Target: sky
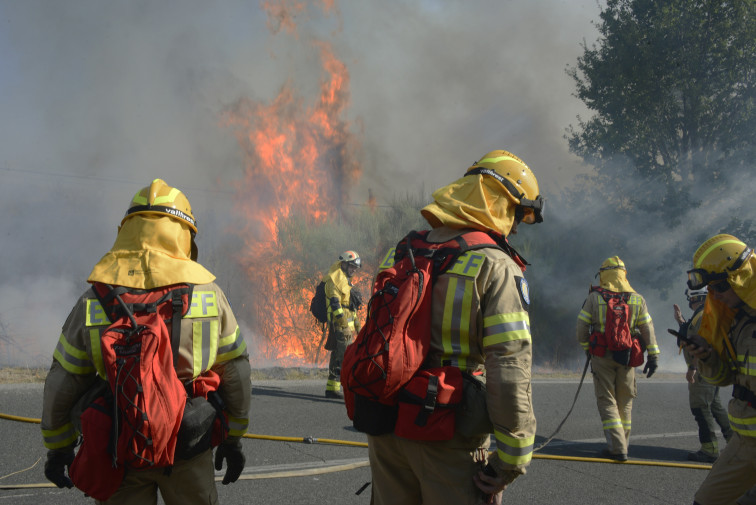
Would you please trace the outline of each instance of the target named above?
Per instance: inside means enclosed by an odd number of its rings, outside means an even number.
[[[345,64],[349,78],[349,103],[344,118],[360,142],[361,177],[349,192],[353,202],[365,202],[370,189],[381,205],[399,193],[426,193],[457,178],[475,160],[492,149],[506,148],[524,159],[537,174],[544,195],[557,194],[588,169],[567,148],[564,129],[589,113],[574,95],[574,84],[564,69],[575,64],[583,42],[595,42],[599,5],[595,0],[406,0],[323,2],[283,2],[295,16],[275,19],[263,2],[238,0],[98,1],[0,0],[0,256],[4,275],[0,282],[0,332],[12,337],[16,345],[0,347],[0,363],[47,364],[66,315],[86,286],[85,280],[96,261],[110,248],[131,196],[157,176],[185,191],[200,222],[199,253],[223,276],[224,252],[240,245],[231,230],[234,186],[244,172],[243,154],[232,131],[222,122],[223,112],[243,98],[269,104],[288,85],[306,102],[317,93],[321,73],[316,41],[329,41],[335,56]]]

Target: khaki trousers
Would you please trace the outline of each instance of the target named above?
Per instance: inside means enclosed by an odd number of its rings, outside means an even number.
[[[628,450],[631,427],[631,413],[633,400],[637,395],[635,372],[634,367],[624,366],[616,362],[610,357],[603,357],[591,356],[591,367],[597,404],[609,450],[613,454],[627,454]]]
[[[700,505],[731,505],[735,503],[742,505],[756,505],[756,491],[752,488],[756,487],[756,438],[743,436],[735,432],[733,436],[715,462],[712,468],[696,493],[695,498],[696,503]]]
[[[489,437],[466,438],[456,435],[451,441],[427,442],[407,440],[392,434],[377,436],[368,436],[369,455],[372,477],[372,494],[371,505],[478,505],[483,503],[482,492],[474,485],[473,476],[482,468],[482,464],[478,462],[489,446]]]
[[[105,502],[95,501],[102,505],[154,505],[158,504],[157,495],[158,489],[166,505],[218,505],[217,491],[215,486],[212,450],[209,450],[189,460],[177,460],[168,475],[165,468],[127,472],[122,484],[113,496]]]

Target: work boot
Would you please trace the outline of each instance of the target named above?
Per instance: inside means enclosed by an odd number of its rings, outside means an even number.
[[[715,462],[718,456],[707,453],[701,450],[694,452],[689,452],[687,456],[688,460],[699,462],[711,463]]]
[[[343,393],[341,391],[327,390],[325,392],[325,396],[326,398],[337,399],[343,399],[344,397]]]
[[[624,453],[616,454],[610,452],[608,448],[604,448],[600,453],[601,457],[613,460],[613,461],[624,462],[628,460],[628,455]]]

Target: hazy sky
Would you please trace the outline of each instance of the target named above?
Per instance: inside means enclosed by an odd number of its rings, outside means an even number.
[[[111,247],[117,227],[133,193],[158,176],[186,192],[200,221],[200,251],[221,251],[229,236],[226,218],[234,185],[244,168],[235,136],[221,122],[222,111],[242,97],[265,103],[275,99],[283,86],[291,86],[306,103],[317,93],[321,73],[315,40],[327,40],[348,71],[351,100],[346,116],[361,144],[362,178],[351,194],[353,202],[365,201],[369,187],[382,203],[398,192],[428,192],[454,179],[476,159],[491,149],[507,148],[525,160],[537,174],[544,194],[556,194],[584,169],[567,150],[564,131],[585,109],[572,94],[574,87],[564,68],[575,63],[583,41],[594,42],[599,7],[595,0],[428,0],[340,1],[326,14],[317,1],[295,17],[296,35],[270,21],[259,1],[166,0],[162,2],[78,0],[0,0],[0,253],[4,276],[0,283],[0,330],[12,336],[24,350],[0,347],[0,364],[21,359],[48,361],[63,322],[94,263]]]

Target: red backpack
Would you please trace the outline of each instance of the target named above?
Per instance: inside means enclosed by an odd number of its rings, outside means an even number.
[[[432,243],[425,241],[429,231],[416,232],[412,231],[395,246],[394,265],[379,272],[374,283],[373,294],[368,303],[366,321],[354,342],[347,347],[342,363],[341,376],[347,412],[356,429],[372,435],[378,435],[394,431],[398,409],[397,404],[400,393],[421,368],[430,346],[431,334],[431,293],[434,279],[454,265],[462,254],[470,250],[491,247],[502,248],[488,233],[478,231],[465,233],[448,242]],[[432,411],[444,390],[443,386],[432,388],[421,395]],[[449,398],[454,397],[452,385],[449,389]]]
[[[178,356],[181,318],[189,311],[193,286],[182,284],[146,291],[94,283],[93,289],[111,324],[100,336],[100,349],[110,391],[82,415],[84,442],[71,467],[71,478],[78,488],[100,500],[105,500],[119,487],[125,468],[140,469],[173,466],[177,439],[188,397],[186,388],[178,378],[174,366]],[[111,426],[110,435],[106,434],[103,426]],[[170,321],[172,332],[167,331],[166,321]],[[106,437],[107,457],[102,446]],[[85,422],[94,416],[89,429]]]
[[[638,366],[643,363],[643,353],[639,341],[633,337],[630,327],[630,314],[631,308],[628,303],[631,293],[620,293],[609,291],[597,286],[592,286],[589,292],[596,291],[606,302],[606,315],[604,333],[595,331],[590,335],[591,353],[600,357],[605,356],[607,351],[612,352],[615,360],[621,364],[633,367]]]

